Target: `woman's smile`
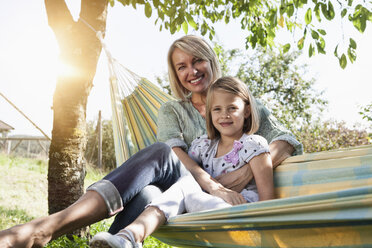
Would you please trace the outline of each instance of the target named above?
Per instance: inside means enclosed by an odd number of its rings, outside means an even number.
[[[178,48],[173,51],[172,58],[172,63],[176,72],[179,81],[182,86],[189,91],[196,94],[205,94],[211,81],[212,71],[210,64],[210,62],[194,56]]]

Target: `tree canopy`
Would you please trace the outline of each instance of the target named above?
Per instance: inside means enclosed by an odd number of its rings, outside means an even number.
[[[233,19],[240,21],[242,30],[247,30],[246,47],[254,48],[258,45],[265,47],[275,47],[274,39],[280,29],[285,29],[291,32],[302,31],[303,35],[297,39],[295,46],[301,50],[306,48],[310,57],[317,53],[326,54],[325,48],[327,37],[327,30],[323,28],[321,24],[327,21],[333,21],[340,18],[341,24],[350,23],[362,34],[365,30],[368,22],[372,22],[372,3],[368,1],[340,0],[288,0],[274,1],[246,0],[153,0],[117,0],[125,6],[131,5],[135,8],[139,5],[143,5],[146,17],[157,15],[155,23],[161,30],[166,29],[173,33],[182,29],[187,34],[190,27],[203,35],[207,35],[212,40],[215,34],[214,24],[218,22],[228,23]],[[355,62],[357,45],[351,34],[343,33],[343,43],[347,42],[348,46],[340,48],[340,42],[334,47],[334,55],[339,59],[340,67],[345,68],[348,61]],[[289,41],[281,48],[286,52],[292,47]],[[110,0],[111,7],[114,5],[115,0]]]

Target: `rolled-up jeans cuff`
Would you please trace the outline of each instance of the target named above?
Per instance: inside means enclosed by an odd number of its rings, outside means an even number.
[[[103,179],[91,185],[86,189],[88,190],[95,191],[99,194],[101,195],[105,202],[108,210],[108,214],[110,218],[112,216],[123,210],[123,206],[122,199],[119,192],[115,186],[108,180]]]

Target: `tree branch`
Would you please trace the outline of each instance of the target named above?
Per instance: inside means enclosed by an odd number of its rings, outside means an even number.
[[[49,25],[55,33],[55,34],[57,38],[57,30],[61,30],[62,27],[66,27],[67,22],[71,25],[73,24],[73,19],[71,14],[64,0],[44,0],[48,19],[48,23]]]

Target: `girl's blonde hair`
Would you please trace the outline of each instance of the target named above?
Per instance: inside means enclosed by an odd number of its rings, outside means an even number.
[[[191,92],[182,86],[179,80],[175,69],[173,64],[172,57],[174,50],[177,48],[195,57],[209,62],[212,70],[211,81],[212,82],[221,76],[221,72],[219,62],[216,54],[213,49],[206,41],[199,37],[194,35],[187,35],[175,40],[169,49],[167,58],[168,64],[168,73],[170,85],[172,91],[175,97],[185,101],[188,95],[189,96]]]
[[[231,77],[222,77],[213,82],[210,87],[207,94],[206,115],[206,125],[208,137],[211,139],[215,139],[220,137],[220,133],[214,126],[212,122],[211,110],[212,106],[213,96],[213,92],[217,90],[221,90],[239,97],[248,105],[250,106],[250,116],[245,119],[243,127],[243,133],[249,134],[253,134],[258,130],[259,126],[259,113],[257,109],[255,100],[248,88],[242,81],[237,78]]]

